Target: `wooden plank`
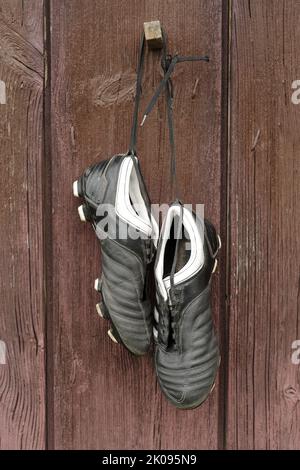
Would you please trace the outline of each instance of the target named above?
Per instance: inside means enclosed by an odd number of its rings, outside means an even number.
[[[300,435],[299,420],[300,375],[298,366],[292,364],[292,343],[299,338],[299,258],[300,250],[299,173],[300,169],[299,150],[300,108],[291,102],[293,80],[299,79],[299,61],[297,50],[300,40],[299,20],[300,2],[232,0],[231,93],[230,198],[230,267],[230,339],[227,432],[227,448],[260,449],[299,448]]]
[[[0,5],[0,12],[1,24],[9,27],[9,29],[15,33],[14,38],[17,43],[20,35],[24,40],[23,48],[26,48],[26,43],[43,54],[44,46],[43,29],[44,25],[43,18],[43,6],[44,2],[41,0],[1,0]],[[18,53],[23,54],[22,47]]]
[[[0,296],[1,300],[0,321],[0,337],[2,353],[0,368],[0,449],[41,449],[45,447],[45,379],[43,273],[42,175],[43,123],[43,2],[9,2],[0,0],[0,79],[1,83],[0,126],[1,153],[0,168],[1,179],[0,196],[2,206],[0,214],[1,262],[1,275]]]
[[[99,319],[95,311],[98,296],[93,290],[93,280],[100,274],[99,247],[91,228],[80,224],[77,214],[77,202],[72,195],[72,183],[89,164],[127,150],[132,116],[135,73],[140,36],[145,21],[159,19],[168,31],[171,51],[185,54],[210,54],[211,64],[180,64],[174,74],[176,131],[179,180],[185,203],[205,203],[206,215],[220,228],[221,170],[220,145],[221,141],[222,1],[189,0],[188,9],[182,1],[108,0],[65,1],[51,0],[51,112],[53,231],[53,314],[51,334],[54,362],[50,367],[50,378],[54,391],[52,407],[49,411],[50,448],[181,448],[218,448],[219,428],[219,386],[204,406],[194,411],[183,412],[171,407],[162,396],[156,381],[151,355],[137,360],[107,338],[107,324]],[[139,133],[138,150],[147,185],[154,203],[170,203],[170,157],[166,121],[165,102],[163,97]],[[143,91],[142,112],[161,78],[159,52],[148,55]],[[214,282],[214,311],[218,322],[220,280],[218,275]]]

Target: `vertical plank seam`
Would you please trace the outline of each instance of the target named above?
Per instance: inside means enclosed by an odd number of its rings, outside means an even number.
[[[226,435],[227,425],[228,401],[228,382],[229,360],[229,340],[230,292],[230,216],[229,212],[230,208],[230,148],[231,110],[230,103],[231,95],[230,91],[231,83],[231,30],[232,0],[223,0],[222,9],[222,87],[221,110],[222,114],[221,123],[221,186],[220,197],[222,237],[224,239],[222,256],[223,260],[220,281],[220,316],[219,325],[221,333],[221,341],[223,354],[220,373],[220,384],[218,422],[218,449],[226,449],[227,445]]]
[[[53,315],[52,302],[53,296],[52,279],[53,255],[52,232],[52,176],[51,125],[51,39],[50,35],[51,21],[51,11],[50,0],[44,0],[44,13],[43,17],[44,21],[44,90],[44,114],[43,121],[44,143],[43,180],[43,237],[44,259],[44,300],[45,322],[45,376],[46,380],[45,397],[46,412],[45,423],[45,445],[46,449],[53,449],[54,444],[53,435],[53,415],[54,411],[53,402],[54,399],[53,394],[54,390],[53,383],[53,338],[52,319]]]

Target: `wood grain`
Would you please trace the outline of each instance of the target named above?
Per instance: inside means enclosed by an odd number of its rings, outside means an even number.
[[[43,2],[26,2],[26,10],[22,11],[22,2],[8,2],[0,0],[0,79],[2,83],[2,103],[0,107],[0,135],[1,151],[0,168],[1,180],[0,191],[1,207],[0,218],[1,258],[1,273],[0,296],[1,300],[0,321],[0,340],[4,342],[7,350],[6,363],[0,366],[0,449],[36,449],[45,447],[45,381],[44,326],[42,197],[43,103],[43,34]]]
[[[230,288],[230,342],[228,366],[229,373],[227,397],[228,410],[226,435],[228,448],[253,449],[299,449],[300,435],[299,420],[300,368],[291,362],[292,342],[299,338],[300,325],[299,308],[299,262],[300,248],[299,173],[300,169],[299,148],[300,107],[291,103],[292,82],[299,78],[299,57],[297,52],[300,41],[299,19],[300,11],[300,2],[233,0],[232,18],[231,77],[231,135],[229,176],[230,196],[230,265],[228,269]]]
[[[1,0],[0,5],[0,15],[1,23],[9,27],[12,33],[15,33],[15,36],[20,36],[24,41],[24,48],[29,46],[34,48],[42,54],[44,50],[44,43],[43,30],[44,26],[43,17],[43,7],[44,3],[43,0]]]
[[[97,296],[93,289],[93,281],[100,273],[99,247],[91,228],[80,224],[77,214],[77,202],[72,195],[72,183],[89,164],[127,150],[133,109],[134,79],[140,36],[145,21],[159,18],[170,36],[170,49],[185,54],[209,54],[211,59],[210,64],[181,64],[174,73],[176,134],[180,186],[185,203],[204,203],[206,215],[220,228],[221,170],[221,143],[222,1],[190,0],[187,5],[180,1],[103,0],[67,1],[52,0],[50,16],[51,32],[51,127],[53,274],[53,315],[49,321],[48,335],[53,339],[48,355],[54,358],[48,370],[54,393],[48,412],[49,447],[54,448],[175,448],[217,448],[219,444],[219,423],[223,423],[219,411],[219,386],[204,407],[192,412],[182,412],[171,407],[162,396],[155,378],[152,356],[136,359],[110,341],[106,333],[108,325],[95,314]],[[170,159],[164,99],[162,97],[139,135],[138,149],[144,174],[153,202],[170,203]],[[143,91],[142,112],[161,78],[158,52],[148,55]],[[214,313],[218,323],[219,299],[219,276],[214,281]]]
[[[0,0],[0,199],[1,274],[0,293],[0,449],[100,449],[189,449],[193,448],[264,449],[299,449],[300,368],[292,363],[292,342],[300,339],[299,300],[300,208],[298,194],[299,190],[300,106],[292,103],[292,82],[300,80],[298,59],[300,0],[231,0],[229,24],[226,1],[132,0],[47,0],[45,5],[46,41],[44,51],[43,0]],[[93,281],[100,273],[100,249],[91,228],[80,224],[77,214],[77,202],[72,195],[72,183],[89,164],[127,150],[135,89],[135,69],[143,22],[159,19],[169,34],[171,52],[210,55],[210,64],[179,64],[174,74],[175,100],[175,123],[180,189],[185,203],[205,203],[205,213],[219,228],[223,239],[221,270],[214,282],[214,314],[220,337],[223,360],[215,393],[199,410],[179,412],[162,398],[155,376],[152,356],[136,359],[110,341],[106,333],[109,326],[96,315],[97,294],[93,290]],[[170,203],[170,159],[165,101],[162,97],[139,133],[138,152],[153,203]],[[141,115],[161,78],[158,51],[147,53]],[[231,38],[229,53],[230,75],[226,75],[228,33]]]

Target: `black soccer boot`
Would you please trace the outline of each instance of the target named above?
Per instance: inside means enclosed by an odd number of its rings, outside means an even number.
[[[170,207],[164,222],[159,241],[155,266],[155,275],[157,295],[157,305],[155,311],[156,326],[154,328],[154,335],[156,344],[155,361],[157,376],[163,392],[170,402],[177,407],[184,409],[195,408],[203,403],[213,388],[220,361],[220,357],[217,339],[215,334],[210,303],[211,299],[211,278],[217,266],[216,256],[221,246],[220,238],[212,224],[199,218],[188,209],[183,207],[180,202],[175,202]],[[184,234],[180,239],[179,235],[181,229]]]
[[[145,37],[143,33],[141,42],[137,72],[136,93],[129,148],[126,154],[117,155],[88,168],[80,178],[74,182],[73,189],[74,195],[84,198],[85,202],[79,209],[80,218],[91,222],[100,241],[102,250],[102,278],[95,281],[95,287],[102,295],[102,302],[98,303],[96,307],[100,316],[111,320],[112,327],[108,332],[111,339],[116,342],[121,342],[130,351],[134,354],[139,355],[146,353],[150,346],[152,334],[152,311],[147,290],[148,268],[154,255],[158,234],[158,227],[151,214],[150,201],[141,173],[136,152],[138,109],[140,103],[145,47]]]
[[[79,215],[82,221],[90,221],[100,242],[102,251],[102,278],[95,281],[95,289],[101,293],[102,301],[96,307],[99,315],[110,320],[112,327],[108,333],[113,341],[122,343],[130,351],[136,355],[141,355],[147,352],[150,346],[152,334],[152,312],[147,290],[147,271],[154,254],[156,241],[158,234],[158,227],[150,211],[150,204],[136,157],[128,155],[119,155],[107,160],[88,168],[78,180],[73,183],[73,192],[75,196],[84,198],[84,204],[78,208]]]

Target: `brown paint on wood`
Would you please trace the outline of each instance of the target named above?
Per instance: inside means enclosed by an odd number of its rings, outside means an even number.
[[[43,113],[43,62],[42,51],[43,37],[42,33],[43,23],[42,18],[43,2],[26,2],[26,11],[21,12],[21,2],[12,2],[0,1],[0,78],[5,85],[5,103],[0,104],[0,132],[1,148],[0,171],[1,177],[0,194],[1,204],[0,227],[1,249],[1,277],[0,296],[1,300],[0,323],[0,340],[5,343],[6,353],[5,364],[0,364],[0,449],[36,449],[45,447],[45,389],[43,264],[42,201]]]
[[[72,183],[88,165],[128,149],[133,103],[133,83],[143,22],[158,17],[169,34],[171,52],[179,51],[183,54],[209,54],[211,63],[179,64],[174,74],[175,96],[175,123],[180,187],[185,203],[205,203],[205,214],[220,228],[221,163],[220,158],[221,127],[222,1],[190,0],[188,8],[180,1],[165,2],[155,1],[85,0],[84,9],[81,1],[63,2],[52,0],[51,5],[51,114],[53,276],[53,315],[51,319],[53,344],[48,352],[53,362],[50,366],[50,381],[53,385],[52,409],[48,409],[50,448],[179,448],[218,448],[219,417],[218,386],[207,402],[198,410],[183,412],[170,406],[162,396],[155,377],[152,355],[137,360],[107,337],[108,324],[99,318],[94,308],[99,298],[93,290],[94,279],[100,275],[99,247],[91,228],[80,223],[77,213],[78,202],[72,197]],[[170,160],[165,101],[162,97],[143,128],[139,129],[138,150],[143,171],[153,202],[170,203]],[[148,52],[144,80],[141,115],[161,78],[159,52]],[[218,323],[219,291],[219,275],[214,280],[214,313]],[[197,76],[199,80],[196,96],[192,99],[192,92]]]
[[[230,265],[228,270],[230,286],[230,343],[228,364],[229,380],[227,394],[228,410],[226,436],[227,448],[254,449],[298,449],[300,440],[299,415],[300,378],[298,366],[291,364],[292,342],[300,337],[299,302],[299,263],[300,249],[299,174],[300,170],[299,147],[300,108],[291,103],[292,82],[299,78],[299,60],[297,49],[300,42],[299,18],[300,12],[300,2],[233,0],[232,20],[231,95],[230,196]]]
[[[18,69],[23,75],[38,85],[43,84],[43,72],[44,66],[42,53],[29,43],[24,40],[19,34],[14,31],[7,25],[0,21],[0,33],[1,41],[0,56],[1,60],[9,65],[14,69]]]
[[[32,46],[42,54],[44,49],[43,26],[43,0],[0,0],[0,15],[1,23],[7,25],[12,32],[20,36],[24,39],[24,48],[28,47],[28,45]]]
[[[48,447],[62,448],[218,448],[292,448],[299,448],[299,405],[300,389],[299,366],[292,364],[292,343],[299,338],[299,241],[300,218],[298,197],[299,161],[299,110],[291,101],[292,83],[298,79],[297,45],[300,41],[297,19],[300,13],[300,2],[233,0],[230,26],[226,21],[226,1],[190,0],[188,10],[182,2],[85,0],[85,7],[80,0],[46,2],[47,36],[45,111],[43,107],[44,68],[43,3],[39,0],[0,0],[0,85],[1,193],[2,209],[0,217],[1,254],[0,371],[0,448],[45,448],[45,410],[47,406]],[[205,213],[221,230],[223,241],[221,272],[214,282],[214,311],[220,334],[223,359],[217,387],[207,403],[199,409],[186,412],[176,410],[163,399],[156,381],[151,354],[138,360],[108,340],[107,325],[96,313],[97,294],[93,290],[93,281],[100,273],[99,247],[90,227],[80,225],[71,184],[87,165],[127,149],[133,106],[136,62],[143,22],[158,17],[169,34],[171,52],[210,55],[210,64],[179,64],[174,74],[175,96],[175,120],[179,179],[184,202],[205,202]],[[153,202],[170,202],[170,161],[165,102],[163,96],[139,133],[138,152]],[[159,52],[148,52],[142,99],[141,116],[161,77]],[[229,25],[231,30],[229,97],[229,159],[226,155],[227,107],[226,42]],[[47,295],[47,398],[45,387],[45,358],[44,291]],[[43,157],[43,111],[45,115],[45,152]],[[227,311],[225,312],[224,285],[228,287]],[[229,231],[225,269],[227,222]]]
[[[131,103],[135,93],[135,85],[136,75],[133,71],[129,70],[127,72],[114,74],[109,76],[101,76],[93,78],[86,87],[83,87],[82,92],[87,98],[91,100],[91,105],[94,105],[104,107],[110,107],[114,105],[118,106],[122,101],[130,101]]]

